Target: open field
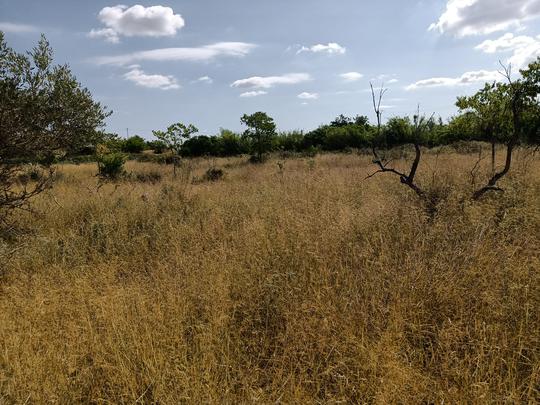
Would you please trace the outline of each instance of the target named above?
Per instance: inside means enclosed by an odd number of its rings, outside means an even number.
[[[538,403],[540,396],[540,158],[520,149],[510,175],[500,182],[507,192],[489,195],[477,204],[460,200],[472,190],[470,173],[477,156],[448,151],[427,154],[420,167],[419,183],[445,196],[435,217],[430,220],[419,207],[414,194],[389,174],[363,180],[374,169],[369,156],[333,155],[270,161],[263,165],[247,165],[244,158],[197,160],[185,164],[180,176],[173,180],[170,166],[128,162],[127,169],[135,173],[159,172],[164,177],[155,183],[132,180],[97,187],[95,164],[61,166],[55,188],[34,200],[40,216],[21,214],[17,221],[25,231],[0,244],[0,404],[17,403],[312,403],[437,404]],[[223,180],[215,182],[192,182],[213,164],[227,172]]]

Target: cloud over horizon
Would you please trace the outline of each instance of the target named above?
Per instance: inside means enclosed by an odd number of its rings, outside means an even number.
[[[463,86],[478,83],[483,83],[487,82],[498,81],[502,79],[501,74],[497,71],[490,71],[481,70],[477,71],[473,71],[467,72],[456,78],[448,77],[437,77],[421,80],[409,85],[404,88],[408,91],[416,90],[424,88],[445,87]]]
[[[260,88],[266,89],[271,88],[277,85],[289,85],[296,84],[312,80],[311,76],[306,73],[292,73],[279,76],[273,76],[263,77],[257,76],[251,77],[244,79],[237,80],[231,84],[231,87],[244,88],[251,88],[255,89]]]

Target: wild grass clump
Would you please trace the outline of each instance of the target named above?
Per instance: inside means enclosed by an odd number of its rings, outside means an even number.
[[[488,195],[476,204],[462,198],[470,193],[470,170],[477,156],[447,151],[436,156],[427,153],[418,173],[418,183],[442,196],[434,216],[427,216],[415,194],[385,174],[363,181],[374,168],[369,156],[318,155],[311,165],[300,159],[287,160],[280,176],[276,176],[277,161],[266,165],[246,165],[245,158],[217,160],[216,167],[227,167],[227,181],[192,183],[190,175],[201,178],[208,168],[208,160],[192,161],[174,177],[166,166],[128,161],[126,170],[139,173],[160,172],[161,182],[96,183],[93,164],[58,167],[63,176],[52,191],[37,198],[35,207],[45,214],[37,217],[20,212],[17,223],[35,231],[0,243],[2,263],[0,305],[0,402],[11,403],[248,403],[371,403],[383,404],[500,403],[536,403],[539,397],[540,353],[540,211],[540,163],[537,157],[521,165],[504,180],[505,193]],[[489,176],[487,162],[478,175]],[[408,162],[397,160],[396,167],[406,167]]]

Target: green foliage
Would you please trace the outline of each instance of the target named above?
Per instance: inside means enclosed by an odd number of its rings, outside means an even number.
[[[291,132],[281,132],[274,138],[273,143],[273,148],[274,150],[295,152],[299,152],[303,150],[304,135],[302,131],[293,131]]]
[[[140,153],[144,151],[147,145],[145,140],[141,137],[137,135],[135,135],[125,140],[122,145],[122,150],[127,153]]]
[[[193,124],[186,125],[182,123],[176,123],[169,126],[166,131],[153,131],[154,136],[166,146],[173,154],[173,167],[175,177],[176,175],[176,169],[179,163],[178,157],[181,155],[184,142],[190,138],[193,134],[198,132],[198,130]]]
[[[26,54],[17,53],[7,45],[3,32],[0,31],[0,220],[5,220],[7,213],[17,209],[28,209],[28,200],[50,187],[52,183],[54,171],[50,166],[58,157],[74,153],[88,146],[93,147],[99,142],[102,128],[106,117],[111,114],[101,104],[94,101],[89,91],[78,82],[67,65],[53,66],[53,52],[46,38],[42,36],[36,47]],[[49,167],[31,186],[21,188],[17,186],[17,178],[21,168],[20,163],[25,161],[36,163],[42,167]]]
[[[101,178],[111,180],[115,180],[119,178],[125,174],[124,165],[126,161],[126,157],[123,153],[113,152],[111,153],[102,153],[97,156],[98,174]]]
[[[167,148],[166,144],[163,142],[158,140],[154,140],[152,141],[147,141],[146,144],[146,148],[151,150],[156,154],[162,154]]]
[[[467,113],[474,136],[470,139],[492,142],[497,142],[504,141],[511,132],[511,113],[508,103],[507,85],[500,83],[486,83],[484,87],[472,96],[466,97],[459,97],[456,104],[460,111]]]
[[[529,64],[528,68],[520,71],[523,78],[523,85],[526,97],[528,98],[528,104],[522,118],[523,122],[523,138],[527,143],[539,145],[540,143],[540,56],[537,60]]]
[[[220,156],[233,156],[248,153],[249,149],[249,145],[244,140],[241,136],[229,130],[221,128],[220,130],[220,134],[218,137],[218,150]]]
[[[101,104],[94,101],[89,91],[81,86],[67,65],[53,66],[53,51],[43,35],[37,46],[26,55],[17,53],[7,46],[3,33],[0,32],[0,117],[0,158],[23,157],[38,158],[42,155],[74,152],[88,145],[95,145],[99,140],[99,128],[103,127],[105,118],[110,114]]]
[[[257,112],[250,115],[245,114],[241,119],[241,122],[249,128],[244,132],[244,136],[251,140],[253,150],[257,155],[257,161],[262,163],[263,155],[271,150],[272,144],[272,140],[276,133],[276,125],[273,119],[263,112]]]
[[[167,147],[167,149],[171,150],[175,155],[179,156],[181,153],[182,147],[185,141],[189,139],[193,134],[198,132],[198,129],[194,126],[190,124],[186,125],[182,123],[176,123],[169,126],[166,131],[158,131],[160,130],[153,131],[153,135]]]
[[[214,137],[210,137],[202,135],[187,140],[184,144],[182,150],[182,156],[198,157],[208,155],[218,155],[218,150],[217,139]]]

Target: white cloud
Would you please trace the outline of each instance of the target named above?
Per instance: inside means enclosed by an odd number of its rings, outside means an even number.
[[[137,36],[157,37],[168,36],[174,36],[185,24],[184,20],[180,14],[174,14],[173,8],[161,6],[154,6],[146,7],[139,5],[128,7],[124,5],[116,5],[118,6],[106,7],[99,12],[98,17],[105,27],[100,29],[92,29],[88,35],[93,38],[103,38],[110,42],[118,43],[120,36],[132,37]]]
[[[130,67],[131,70],[123,75],[125,79],[134,83],[138,86],[142,87],[165,90],[179,89],[180,85],[178,84],[176,79],[172,76],[158,75],[148,75],[137,66],[136,65]]]
[[[198,82],[202,83],[211,84],[213,83],[213,79],[208,76],[203,76],[199,78],[198,77],[197,82]]]
[[[524,36],[515,36],[511,33],[508,33],[495,40],[486,40],[474,48],[476,49],[489,54],[505,52],[512,52],[512,56],[506,61],[518,69],[526,67],[527,64],[533,61],[540,56],[540,35],[536,37]]]
[[[346,48],[336,43],[328,43],[327,45],[321,44],[314,45],[309,47],[302,46],[297,52],[297,54],[304,52],[322,53],[333,54],[346,54]]]
[[[311,76],[306,73],[293,73],[291,74],[287,74],[280,76],[259,77],[257,76],[248,78],[235,81],[231,85],[231,87],[246,88],[262,88],[267,89],[275,86],[276,85],[285,84],[287,85],[300,83],[305,82],[311,80]]]
[[[340,77],[344,79],[347,82],[354,82],[360,80],[364,75],[358,72],[350,72],[346,73],[340,74]]]
[[[93,29],[89,32],[87,36],[91,38],[102,38],[106,41],[111,43],[115,43],[115,44],[120,42],[120,39],[116,31],[110,28],[105,28],[101,29]]]
[[[319,94],[315,93],[304,92],[302,93],[301,93],[297,96],[299,99],[308,100],[315,100],[319,98]]]
[[[240,97],[245,98],[251,98],[263,95],[265,95],[268,93],[265,91],[248,91],[250,92],[245,92],[241,94],[240,93]]]
[[[385,84],[391,84],[396,83],[399,81],[396,76],[398,76],[395,74],[381,74],[372,79],[372,81],[379,81]]]
[[[479,71],[475,71],[467,72],[457,78],[443,77],[438,77],[421,80],[406,87],[406,90],[415,90],[423,88],[440,87],[449,87],[462,86],[476,83],[497,81],[503,79],[499,72],[495,71],[489,71],[481,70]]]
[[[448,0],[445,12],[440,17],[438,21],[429,27],[430,30],[437,30],[441,33],[449,33],[461,37],[471,35],[489,34],[490,33],[507,29],[511,27],[519,27],[523,22],[540,16],[540,0]]]
[[[241,42],[222,42],[200,47],[186,48],[164,48],[113,56],[98,57],[92,60],[99,65],[124,65],[141,61],[191,61],[195,62],[208,61],[222,56],[237,57],[242,57],[248,54],[257,45]]]
[[[33,32],[37,31],[37,28],[33,26],[24,24],[20,24],[7,22],[0,22],[0,31],[2,31],[8,33],[24,33]]]

